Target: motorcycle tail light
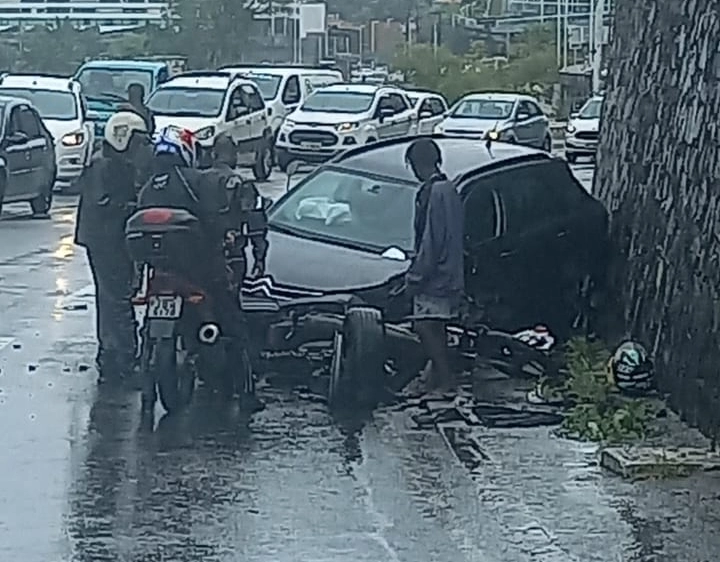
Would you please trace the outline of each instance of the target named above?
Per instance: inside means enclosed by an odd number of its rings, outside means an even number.
[[[190,303],[194,304],[198,304],[204,301],[205,297],[203,294],[199,293],[193,293],[187,297],[187,301]]]
[[[169,222],[172,218],[173,214],[172,210],[166,209],[150,209],[143,211],[142,217],[144,224],[165,224]]]

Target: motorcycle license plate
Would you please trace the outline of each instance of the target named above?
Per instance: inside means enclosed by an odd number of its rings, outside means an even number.
[[[181,315],[183,300],[181,296],[150,296],[148,303],[148,310],[147,314],[149,319],[179,319]]]

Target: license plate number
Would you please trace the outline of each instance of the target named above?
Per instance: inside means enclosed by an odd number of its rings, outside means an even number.
[[[181,316],[183,300],[181,296],[150,296],[148,303],[148,318],[153,319],[177,319]]]
[[[319,149],[323,146],[321,145],[323,144],[319,143],[304,142],[300,144],[305,148],[312,149]]]

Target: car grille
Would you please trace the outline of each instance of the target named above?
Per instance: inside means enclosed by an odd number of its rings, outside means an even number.
[[[289,133],[289,139],[292,144],[315,143],[325,146],[333,146],[337,144],[338,138],[335,134],[325,131],[300,130]]]
[[[580,132],[576,133],[575,137],[579,139],[590,140],[598,140],[599,136],[599,132],[582,131],[584,132]]]
[[[451,129],[447,129],[445,132],[448,134],[452,134],[470,136],[482,136],[485,131],[479,130],[473,130]]]

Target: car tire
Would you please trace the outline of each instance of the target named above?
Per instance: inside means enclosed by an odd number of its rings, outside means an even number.
[[[551,153],[552,151],[552,137],[549,135],[547,135],[544,140],[543,142],[542,149],[546,152]]]
[[[49,185],[44,186],[40,194],[30,201],[31,208],[34,215],[44,216],[48,214],[51,208],[53,199],[53,188],[55,183],[56,173],[54,170],[50,176]]]
[[[385,363],[387,358],[385,328],[381,312],[375,308],[360,306],[350,308],[346,314],[342,330],[334,335],[333,354],[330,370],[328,405],[334,410],[360,407],[365,408],[374,408],[384,389]]]
[[[566,152],[565,154],[567,162],[571,164],[575,164],[577,161],[577,154],[570,152]]]
[[[371,144],[377,142],[377,139],[374,137],[370,137],[366,140],[366,144]]]
[[[272,147],[269,139],[265,139],[258,150],[256,151],[255,160],[253,167],[253,172],[254,176],[257,181],[266,181],[269,177],[272,171],[273,157]]]

